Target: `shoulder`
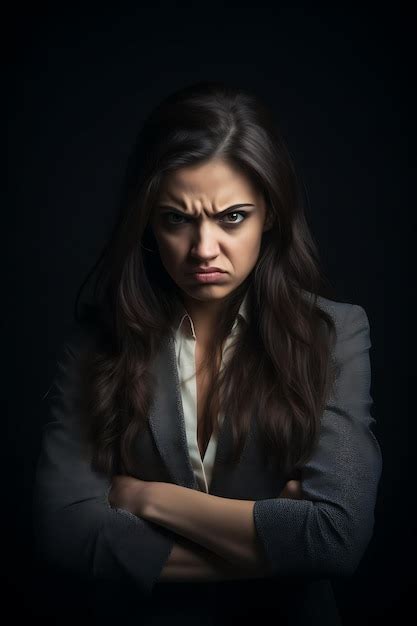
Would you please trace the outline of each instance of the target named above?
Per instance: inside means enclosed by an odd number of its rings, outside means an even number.
[[[318,295],[317,298],[316,303],[319,308],[329,314],[335,323],[336,330],[339,335],[352,325],[360,324],[369,326],[369,320],[366,311],[362,306],[358,304],[334,300]],[[313,297],[311,293],[305,291],[306,297],[312,298]]]
[[[370,328],[369,319],[365,309],[359,304],[333,300],[317,294],[316,305],[331,317],[334,323],[336,331],[336,353],[342,353],[349,352],[351,348],[355,349],[358,344],[360,349],[367,348],[371,346]],[[305,291],[303,293],[304,297],[312,299],[314,295],[309,292]]]
[[[351,362],[353,363],[355,359],[361,358],[361,364],[356,364],[357,370],[366,371],[369,377],[369,352],[372,345],[370,326],[368,316],[363,306],[356,304],[331,300],[320,296],[317,300],[317,304],[323,310],[330,314],[335,324],[336,332],[336,342],[334,348],[334,357],[338,362],[343,364]]]

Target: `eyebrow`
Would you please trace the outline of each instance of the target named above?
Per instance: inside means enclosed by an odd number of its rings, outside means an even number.
[[[237,209],[243,207],[252,207],[256,206],[254,204],[244,203],[239,203],[241,204],[237,204],[230,206],[223,210],[218,212],[215,214],[216,216],[221,215],[227,212],[228,211]],[[180,209],[163,204],[158,204],[158,208],[171,210],[172,211],[188,216],[188,213]]]

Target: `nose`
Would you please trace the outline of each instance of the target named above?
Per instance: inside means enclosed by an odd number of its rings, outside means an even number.
[[[219,253],[219,243],[217,238],[210,226],[210,224],[202,224],[193,237],[190,253],[192,256],[201,260],[209,260],[217,257]]]

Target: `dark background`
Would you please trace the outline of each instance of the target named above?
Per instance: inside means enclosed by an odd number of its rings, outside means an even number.
[[[144,117],[164,96],[183,85],[202,79],[223,79],[256,91],[273,108],[306,188],[308,220],[320,250],[323,267],[342,300],[360,304],[367,311],[371,328],[372,395],[377,437],[382,449],[384,466],[376,512],[375,535],[355,575],[334,585],[345,624],[376,624],[412,610],[415,483],[412,464],[415,431],[407,393],[415,379],[414,359],[409,358],[415,334],[412,261],[415,245],[410,236],[415,226],[410,174],[416,163],[411,91],[415,69],[412,60],[413,20],[405,7],[326,5],[296,8],[279,4],[270,8],[258,5],[229,8],[210,3],[185,8],[154,4],[152,9],[123,4],[100,10],[48,3],[41,7],[20,5],[3,25],[9,38],[5,78],[8,100],[10,210],[2,215],[6,222],[3,232],[10,263],[4,286],[3,335],[11,352],[16,375],[5,391],[9,416],[2,457],[6,461],[3,522],[2,583],[16,617],[48,616],[47,601],[54,602],[31,557],[31,496],[35,464],[40,448],[41,426],[46,419],[42,399],[52,381],[56,355],[71,319],[75,292],[102,247],[111,221],[129,151]]]

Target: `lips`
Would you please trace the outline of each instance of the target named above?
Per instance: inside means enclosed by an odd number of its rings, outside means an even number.
[[[210,272],[204,271],[206,272],[195,272],[191,275],[193,280],[203,284],[215,283],[219,283],[224,281],[223,275],[226,272],[220,271]]]
[[[214,267],[211,267],[207,268],[198,268],[192,272],[190,273],[194,274],[199,273],[197,274],[211,273],[218,272],[225,273],[225,271],[220,269],[221,268]]]

